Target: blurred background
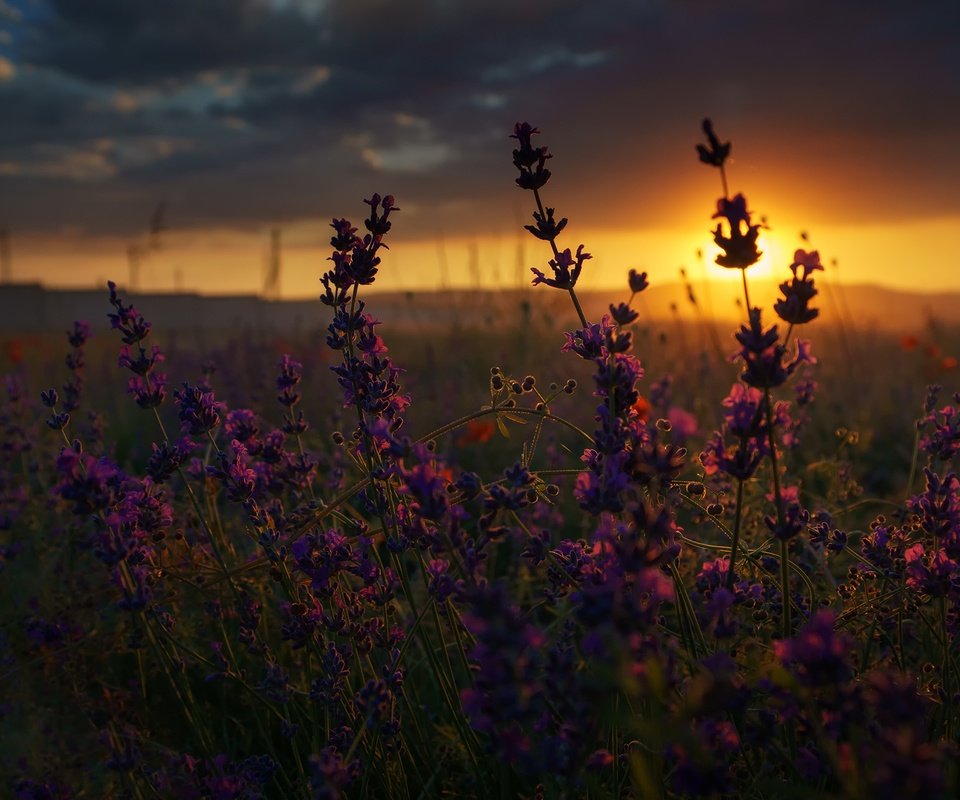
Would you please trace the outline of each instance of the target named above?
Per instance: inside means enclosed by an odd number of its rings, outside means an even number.
[[[661,295],[649,302],[658,313],[689,312],[681,266],[711,314],[732,314],[738,276],[714,265],[710,218],[721,190],[716,172],[697,162],[701,119],[711,116],[722,139],[734,142],[729,183],[771,227],[763,235],[764,260],[749,273],[759,283],[783,280],[803,230],[829,266],[826,283],[881,289],[848,291],[849,313],[882,322],[960,308],[956,241],[960,225],[960,46],[960,3],[894,2],[603,0],[599,2],[475,0],[165,0],[0,0],[0,274],[7,326],[24,325],[46,313],[62,328],[61,307],[85,309],[83,294],[36,299],[39,288],[92,290],[111,278],[132,292],[158,294],[249,295],[273,300],[315,298],[325,263],[331,216],[361,219],[372,192],[395,194],[400,209],[376,289],[395,293],[396,309],[428,289],[465,290],[460,307],[470,306],[471,295],[528,286],[531,266],[543,268],[550,251],[522,231],[532,212],[530,197],[515,186],[509,134],[518,119],[537,124],[555,157],[543,199],[571,220],[560,244],[593,252],[580,284],[585,291],[623,287],[627,268],[645,270]]]

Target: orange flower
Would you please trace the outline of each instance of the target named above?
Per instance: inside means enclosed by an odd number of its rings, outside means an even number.
[[[931,358],[935,358],[939,357],[941,353],[941,349],[937,345],[933,344],[929,344],[924,349],[927,356]]]
[[[493,423],[487,420],[474,420],[467,423],[465,431],[458,437],[457,442],[460,445],[475,443],[483,443],[488,441],[492,438],[494,431],[494,427]]]
[[[651,405],[647,399],[640,395],[634,404],[633,409],[641,420],[647,420],[651,409]]]
[[[902,349],[907,352],[911,352],[915,350],[919,343],[917,337],[912,335],[906,335],[901,338],[900,343]]]
[[[4,353],[11,363],[15,365],[20,364],[23,360],[23,342],[19,339],[14,339],[3,343],[3,349]]]
[[[944,357],[941,363],[941,367],[945,370],[952,370],[957,368],[958,364],[958,359],[953,356]]]

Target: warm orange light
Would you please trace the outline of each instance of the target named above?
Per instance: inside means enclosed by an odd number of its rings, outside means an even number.
[[[789,278],[789,267],[793,259],[793,253],[796,248],[792,248],[783,243],[775,233],[770,231],[761,231],[757,241],[758,248],[762,254],[759,261],[747,269],[747,280],[756,279],[766,280],[775,279],[779,280]],[[706,266],[708,278],[715,280],[730,280],[741,281],[741,270],[722,267],[716,263],[716,259],[722,252],[711,238],[705,241],[701,248]]]

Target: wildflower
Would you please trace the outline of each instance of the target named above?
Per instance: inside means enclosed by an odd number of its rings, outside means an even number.
[[[572,351],[584,359],[589,360],[602,359],[606,357],[607,353],[605,345],[607,332],[613,327],[609,316],[604,315],[599,323],[594,323],[573,332],[564,332],[566,341],[561,348],[562,352]]]
[[[558,253],[555,258],[549,261],[549,266],[553,269],[554,278],[549,278],[540,270],[536,268],[530,268],[535,276],[532,285],[543,283],[554,288],[571,289],[575,286],[580,274],[584,261],[592,258],[591,254],[583,252],[584,245],[580,244],[574,257],[569,248]]]
[[[917,514],[919,526],[946,549],[948,555],[954,559],[960,558],[960,480],[952,471],[941,477],[928,468],[924,468],[924,473],[926,480],[925,490],[908,501],[908,507]]]
[[[166,388],[167,376],[163,373],[152,373],[143,377],[139,376],[130,379],[128,383],[128,393],[133,395],[138,406],[143,409],[155,408],[161,405],[166,396]]]
[[[133,305],[125,305],[117,292],[117,285],[112,281],[108,281],[108,287],[110,291],[110,303],[115,307],[115,313],[108,314],[112,328],[121,331],[123,342],[128,345],[136,344],[148,337],[152,325],[145,320]]]
[[[819,315],[820,310],[809,308],[809,304],[818,293],[811,276],[814,271],[823,270],[818,251],[807,252],[799,248],[795,253],[791,269],[794,275],[791,281],[780,284],[780,289],[784,296],[774,304],[774,308],[779,317],[790,324],[804,324],[813,320]],[[802,274],[797,273],[802,269]]]
[[[630,269],[629,274],[629,287],[632,294],[637,294],[643,292],[649,285],[646,272],[639,273],[634,269]]]
[[[121,349],[118,361],[118,366],[128,369],[136,375],[141,377],[145,376],[155,368],[157,364],[162,363],[165,359],[158,346],[154,345],[148,354],[144,347],[139,347],[139,354],[133,354],[129,345],[124,345]]]
[[[182,390],[175,390],[174,394],[178,408],[178,412],[183,432],[192,435],[200,435],[206,433],[220,424],[220,414],[225,410],[225,404],[215,400],[212,392],[203,390],[198,387],[192,387],[184,381]]]
[[[930,430],[920,441],[920,448],[925,452],[946,462],[951,460],[956,453],[960,451],[960,392],[954,395],[954,404],[944,406],[938,411],[929,411],[923,422]]]
[[[697,433],[698,429],[698,423],[696,417],[691,413],[677,406],[674,406],[669,409],[667,418],[670,423],[672,436],[675,442],[682,443]]]
[[[652,407],[650,402],[641,395],[638,395],[636,402],[633,405],[633,410],[639,419],[646,421],[649,417],[650,412]]]
[[[835,631],[836,616],[831,610],[821,610],[814,615],[793,639],[774,641],[774,651],[777,658],[794,673],[801,682],[808,686],[821,686],[842,683],[850,678],[852,673],[850,662],[853,640],[847,633]]]
[[[347,219],[334,219],[331,224],[335,231],[335,235],[331,238],[330,243],[334,250],[343,253],[352,251],[354,247],[362,244],[362,240],[356,235],[357,229]]]
[[[809,512],[803,508],[799,501],[799,492],[797,487],[781,487],[780,493],[783,521],[770,515],[765,516],[764,522],[778,540],[785,541],[791,539],[803,532],[810,518]],[[768,498],[773,500],[772,493]]]
[[[635,321],[638,317],[638,313],[631,308],[628,304],[621,303],[617,305],[610,304],[610,314],[613,320],[619,325],[628,325]]]
[[[301,396],[294,388],[301,382],[303,365],[286,354],[281,357],[279,365],[280,373],[276,381],[276,386],[279,393],[277,398],[281,405],[290,408],[299,402]]]
[[[757,247],[757,239],[763,223],[755,224],[751,223],[751,212],[747,211],[747,199],[741,194],[737,194],[733,199],[721,198],[718,202],[717,211],[712,217],[726,219],[729,233],[724,233],[722,225],[718,224],[714,232],[714,242],[724,252],[715,259],[718,265],[729,268],[745,269],[757,262],[762,254]]]
[[[356,759],[347,763],[342,755],[333,745],[323,749],[318,755],[311,757],[311,764],[313,771],[311,782],[313,797],[325,800],[341,800],[346,796],[344,791],[359,778],[361,771],[360,761]]]
[[[391,230],[392,222],[388,219],[391,213],[400,209],[395,205],[395,198],[391,195],[387,195],[381,198],[380,194],[374,193],[371,198],[363,201],[371,207],[370,215],[365,221],[365,226],[372,236],[378,240]]]
[[[771,389],[782,385],[802,362],[816,363],[810,351],[809,341],[798,340],[795,358],[790,362],[785,363],[786,348],[779,342],[779,336],[777,325],[764,330],[761,321],[760,308],[750,310],[749,316],[750,326],[741,326],[741,330],[734,336],[743,347],[737,355],[745,363],[741,377],[744,382],[752,387]]]
[[[520,175],[516,180],[517,185],[524,189],[536,191],[543,187],[550,178],[550,170],[545,168],[545,161],[551,157],[546,146],[533,148],[531,140],[534,134],[540,134],[539,130],[526,122],[522,123],[517,122],[510,137],[517,139],[519,147],[513,151],[514,165],[519,169]]]
[[[176,441],[157,443],[152,443],[152,452],[147,463],[147,474],[157,483],[163,483],[176,471],[192,451],[195,445],[190,439],[185,437]]]
[[[56,464],[59,481],[55,488],[56,493],[73,504],[75,514],[82,516],[106,510],[114,505],[121,493],[121,489],[126,476],[117,466],[105,458],[96,459],[82,451],[79,442],[70,447],[64,447],[57,459]]]
[[[714,131],[712,122],[709,118],[705,118],[702,123],[702,128],[708,140],[708,145],[698,144],[696,148],[702,163],[715,167],[722,168],[731,151],[731,142],[721,143],[716,135]]]
[[[487,420],[473,420],[468,422],[463,433],[458,437],[457,442],[459,445],[463,445],[475,443],[484,443],[490,440],[493,436],[495,428],[493,423]]]
[[[920,542],[904,551],[904,558],[906,563],[907,585],[930,597],[943,597],[956,587],[958,564],[948,556],[944,548],[940,548],[935,552],[927,552]]]
[[[558,221],[554,219],[555,209],[547,207],[545,216],[538,211],[532,212],[536,225],[525,225],[524,228],[537,238],[546,241],[554,241],[560,233],[566,226],[569,221],[565,217]]]

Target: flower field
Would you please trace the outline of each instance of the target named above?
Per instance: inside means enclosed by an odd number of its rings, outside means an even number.
[[[536,128],[519,122],[512,133],[516,186],[526,202],[539,252],[532,293],[565,296],[574,327],[562,332],[518,310],[515,324],[479,331],[395,332],[377,321],[375,282],[391,265],[391,230],[403,224],[402,198],[371,194],[361,224],[335,218],[316,314],[323,331],[283,341],[243,333],[203,347],[151,329],[149,307],[136,308],[113,282],[103,294],[110,332],[66,319],[67,336],[44,342],[47,359],[26,357],[17,341],[4,342],[0,491],[2,792],[23,800],[82,798],[661,798],[954,797],[958,790],[960,579],[960,395],[955,392],[957,333],[936,329],[903,340],[819,320],[822,256],[806,242],[781,269],[780,299],[770,308],[750,303],[751,268],[760,259],[764,221],[728,175],[730,147],[705,119],[702,142],[689,152],[718,176],[719,200],[704,199],[704,219],[720,252],[716,262],[743,280],[742,322],[731,331],[708,320],[659,328],[643,303],[649,275],[625,266],[622,290],[596,319],[585,312],[576,287],[590,267],[589,245],[569,242],[550,184],[553,161]]]

